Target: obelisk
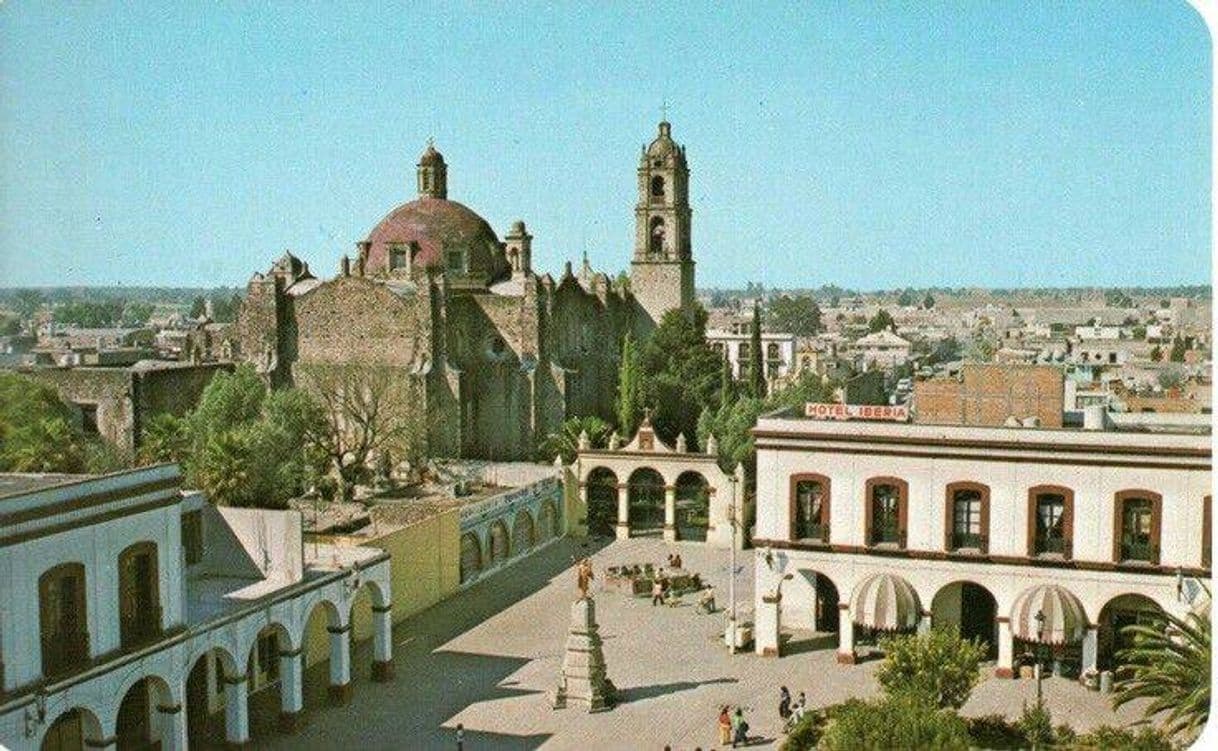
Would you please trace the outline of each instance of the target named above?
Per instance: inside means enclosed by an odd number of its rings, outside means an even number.
[[[565,708],[569,702],[585,703],[589,712],[603,711],[611,708],[615,700],[615,688],[607,675],[601,640],[595,618],[595,604],[592,596],[585,596],[574,602],[571,611],[571,620],[561,672],[556,690],[550,695],[554,709]]]

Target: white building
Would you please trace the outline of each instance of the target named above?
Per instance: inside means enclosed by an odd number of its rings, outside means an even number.
[[[911,349],[911,343],[888,329],[863,336],[854,342],[853,348],[862,370],[875,368],[886,369],[899,366],[908,361]]]
[[[854,663],[858,641],[881,630],[912,630],[938,623],[958,625],[963,635],[988,642],[998,676],[1010,676],[1021,657],[1048,643],[1061,663],[1076,670],[1110,667],[1120,639],[1119,627],[1157,608],[1179,614],[1189,608],[1200,579],[1210,578],[1210,512],[1211,451],[1209,434],[1127,433],[1116,430],[985,428],[869,422],[831,422],[774,415],[757,422],[756,652],[777,656],[783,628],[836,632],[839,663]],[[1036,614],[1045,614],[1043,633],[1038,628]]]
[[[303,653],[306,643],[329,641],[329,696],[340,703],[351,693],[350,634],[353,604],[360,593],[370,595],[375,634],[373,678],[386,679],[392,674],[389,557],[378,549],[303,545],[299,513],[213,507],[197,493],[183,493],[177,465],[164,465],[102,476],[0,475],[0,658],[3,692],[0,696],[0,747],[12,749],[152,748],[180,751],[222,724],[222,738],[235,747],[250,743],[249,693],[267,688],[279,691],[280,726],[295,729],[303,707]]]
[[[750,354],[751,337],[747,330],[739,333],[723,330],[708,330],[706,334],[707,341],[714,350],[729,361],[734,378],[746,378]],[[792,334],[763,332],[761,336],[766,375],[768,381],[786,377],[792,370],[795,359],[796,337]]]

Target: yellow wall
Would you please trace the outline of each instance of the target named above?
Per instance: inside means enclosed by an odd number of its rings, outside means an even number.
[[[397,623],[454,594],[460,586],[460,510],[454,508],[371,540],[338,536],[325,541],[339,545],[361,545],[382,549],[391,554],[392,620]],[[306,632],[305,653],[306,665],[311,665],[329,658],[325,616],[319,610],[319,619],[310,622]],[[352,616],[354,638],[359,642],[372,638],[371,600],[365,588],[357,595]]]

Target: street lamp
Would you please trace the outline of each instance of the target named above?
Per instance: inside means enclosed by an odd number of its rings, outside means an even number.
[[[1038,611],[1035,616],[1035,620],[1037,625],[1037,641],[1035,671],[1037,695],[1037,702],[1038,708],[1042,705],[1043,651],[1043,643],[1046,618],[1042,609]]]
[[[736,541],[738,520],[736,510],[737,495],[736,495],[738,479],[735,474],[731,474],[728,478],[732,488],[731,501],[728,511],[728,522],[731,530],[729,572],[729,609],[727,633],[729,642],[729,654],[735,655],[737,647],[736,602],[735,593],[736,563]]]

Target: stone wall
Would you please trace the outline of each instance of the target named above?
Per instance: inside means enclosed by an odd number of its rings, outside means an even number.
[[[918,423],[983,426],[1002,426],[1011,416],[1021,421],[1036,417],[1042,427],[1062,427],[1064,405],[1064,373],[1057,366],[965,364],[961,379],[938,379],[915,382],[913,399],[914,421]]]

